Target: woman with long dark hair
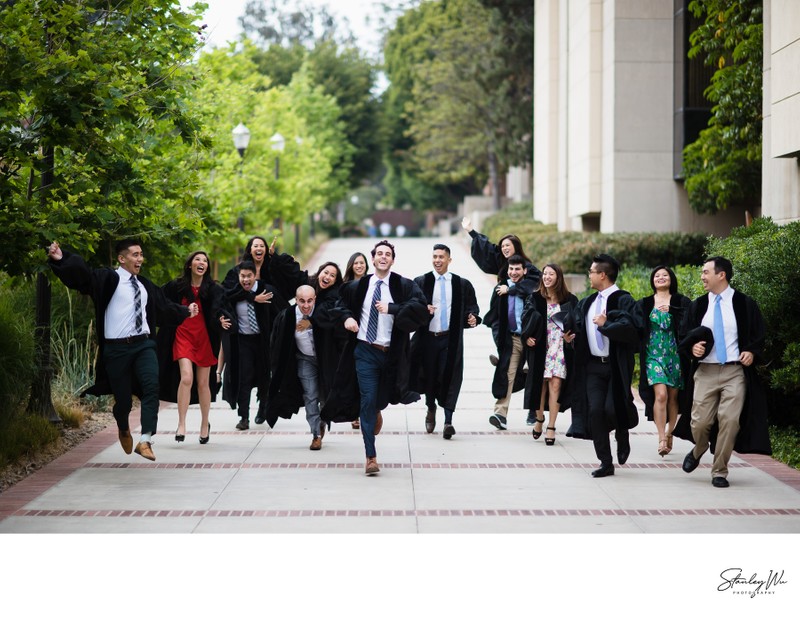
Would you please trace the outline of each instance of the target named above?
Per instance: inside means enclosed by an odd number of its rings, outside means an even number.
[[[472,258],[483,272],[497,275],[498,281],[503,282],[508,278],[507,270],[509,258],[514,255],[520,255],[525,261],[526,272],[522,283],[526,288],[525,293],[530,294],[538,288],[541,275],[539,269],[534,266],[530,258],[525,254],[521,241],[517,235],[507,234],[501,237],[497,244],[491,243],[485,235],[473,230],[471,221],[465,216],[462,221],[462,226],[472,238],[471,253]]]
[[[348,260],[343,278],[343,282],[349,282],[354,280],[358,280],[367,274],[369,270],[369,266],[367,260],[366,255],[360,252],[354,252]]]
[[[525,406],[529,411],[528,424],[533,425],[532,436],[537,440],[542,434],[545,410],[549,410],[549,422],[546,429],[545,444],[551,446],[555,444],[556,419],[559,413],[569,408],[569,379],[572,369],[572,347],[563,341],[563,317],[577,305],[577,297],[568,291],[561,266],[549,262],[543,267],[540,287],[526,302],[522,317],[523,327],[523,340],[527,347],[529,372],[526,380]]]
[[[689,374],[688,362],[678,354],[678,329],[683,316],[691,303],[690,299],[678,292],[678,281],[673,271],[665,265],[659,265],[651,271],[650,284],[654,293],[638,301],[644,324],[643,338],[640,350],[640,369],[639,392],[644,403],[646,417],[655,422],[658,433],[658,454],[662,457],[670,453],[672,446],[672,435],[679,414],[688,414],[691,409],[691,402],[681,396],[685,380]]]
[[[223,290],[211,277],[209,257],[206,252],[198,250],[190,254],[184,263],[182,275],[163,286],[164,294],[173,302],[185,305],[197,304],[200,318],[185,319],[178,327],[167,324],[159,329],[157,338],[158,342],[160,371],[160,400],[178,403],[179,421],[175,436],[176,441],[183,442],[186,434],[186,415],[190,403],[199,403],[201,412],[200,444],[205,444],[209,441],[210,431],[209,414],[212,392],[216,392],[214,375],[210,369],[216,365],[220,346],[219,317],[223,299]]]

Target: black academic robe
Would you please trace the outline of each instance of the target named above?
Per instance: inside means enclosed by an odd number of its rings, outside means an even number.
[[[527,363],[529,368],[525,385],[525,402],[524,407],[528,410],[538,410],[541,403],[541,395],[544,382],[544,373],[547,348],[547,304],[540,292],[534,292],[526,301],[522,316],[523,342],[527,357]],[[563,412],[571,407],[571,391],[574,362],[573,346],[563,342],[566,371],[566,376],[562,381],[559,397],[559,410]],[[570,293],[565,300],[560,303],[561,311],[567,313],[571,312],[577,305],[577,297]],[[536,338],[537,344],[532,347],[527,346],[526,341],[528,337]],[[549,410],[548,397],[545,397],[545,410]]]
[[[530,284],[522,282],[510,288],[508,294],[498,295],[496,291],[492,292],[489,310],[485,316],[483,324],[491,328],[498,355],[498,363],[495,368],[491,388],[493,396],[497,399],[503,399],[508,393],[508,371],[513,347],[512,336],[508,326],[508,305],[509,297],[514,296],[526,301],[530,293],[526,291]],[[514,379],[513,392],[518,392],[524,388],[526,379],[525,366],[526,355],[523,347],[522,358],[518,365]],[[499,285],[507,285],[507,281],[503,281]],[[524,326],[524,321],[519,325]],[[523,346],[525,344],[523,335]]]
[[[757,303],[747,295],[737,291],[733,295],[732,303],[737,325],[739,352],[750,351],[754,356],[754,362],[748,367],[743,367],[746,384],[746,397],[739,422],[740,426],[734,447],[735,452],[768,455],[772,454],[768,428],[768,413],[766,395],[755,365],[762,362],[765,338],[765,324]],[[713,344],[713,331],[701,325],[709,304],[708,293],[692,301],[681,325],[681,339],[679,350],[686,357],[691,359],[691,378],[687,379],[686,388],[691,400],[694,389],[694,373],[699,365],[699,359],[692,355],[691,348],[696,341],[707,340],[705,356],[711,351]],[[690,415],[683,415],[679,420],[673,434],[678,437],[693,442]],[[715,422],[710,439],[712,454],[715,447],[718,427]]]
[[[257,416],[264,418],[265,408],[270,379],[270,336],[274,319],[280,310],[285,309],[288,305],[273,286],[260,280],[256,282],[255,291],[246,292],[239,283],[234,287],[226,291],[223,314],[233,322],[227,336],[223,337],[223,345],[226,367],[223,379],[223,398],[233,409],[237,409],[238,385],[238,320],[235,305],[241,301],[252,302],[255,307],[256,319],[260,329],[259,342],[262,364],[267,369],[257,378],[257,393],[260,404]],[[274,293],[271,303],[260,303],[253,300],[255,295],[265,291]]]
[[[388,283],[393,300],[388,309],[394,319],[386,367],[382,374],[378,392],[377,409],[382,410],[389,404],[408,404],[419,400],[419,393],[409,390],[410,347],[409,334],[427,324],[429,315],[425,298],[418,286],[412,280],[390,272]],[[321,412],[323,421],[350,422],[360,416],[360,395],[356,376],[354,354],[357,338],[356,333],[348,332],[348,338],[341,355],[332,390]],[[360,322],[362,306],[368,290],[371,274],[360,279],[344,284],[340,288],[336,311],[338,320],[343,323],[349,316]]]
[[[287,419],[296,414],[304,404],[302,385],[297,375],[296,353],[297,349],[294,333],[297,322],[296,317],[296,306],[291,305],[279,313],[273,325],[271,344],[271,358],[272,376],[266,408],[266,420],[272,428],[279,417]],[[312,332],[318,365],[318,392],[321,405],[325,403],[332,388],[342,349],[347,339],[342,322],[332,312],[338,299],[338,286],[320,292],[316,298],[315,307],[310,317],[312,325]]]
[[[160,326],[157,336],[157,349],[159,364],[159,400],[176,403],[178,387],[180,383],[180,369],[177,361],[173,359],[173,348],[177,329],[176,325],[169,324]],[[225,292],[219,284],[213,283],[207,286],[207,293],[199,298],[202,308],[202,312],[212,351],[215,356],[219,355],[221,341],[219,317],[222,312]],[[190,287],[186,287],[183,293],[180,292],[180,283],[174,279],[161,288],[168,299],[179,304],[184,297],[190,302],[194,302],[194,295]],[[209,385],[212,397],[212,401],[216,401],[216,394],[219,389],[216,380],[216,371],[212,368],[209,377]],[[190,404],[199,403],[196,379],[193,381],[190,398]]]
[[[647,347],[649,342],[651,331],[650,315],[655,305],[654,294],[638,300],[638,307],[642,320],[643,328],[639,356],[640,361],[639,394],[645,406],[645,417],[652,422],[654,418],[655,393],[652,386],[648,384],[646,370]],[[670,301],[669,312],[672,317],[671,328],[677,344],[680,339],[680,325],[692,300],[682,294],[672,294]],[[680,368],[685,387],[679,391],[678,400],[678,414],[683,415],[690,414],[692,402],[691,397],[691,392],[685,388],[686,382],[690,380],[690,360],[681,354]]]
[[[289,300],[295,296],[297,288],[303,285],[310,285],[309,280],[310,276],[306,270],[302,270],[296,260],[291,255],[284,253],[270,256],[269,267],[269,274],[272,283],[282,295]]]
[[[57,277],[69,288],[91,297],[95,307],[95,322],[97,330],[99,351],[95,365],[94,384],[81,393],[81,397],[88,395],[98,396],[112,393],[111,385],[104,366],[105,328],[105,312],[119,283],[119,276],[115,269],[108,267],[91,269],[82,257],[69,251],[62,249],[63,257],[59,262],[48,258],[48,264]],[[144,287],[148,298],[144,315],[150,331],[149,338],[155,340],[159,323],[177,327],[189,314],[189,309],[168,299],[161,289],[143,276],[137,276]],[[142,392],[134,377],[133,393],[139,396]]]
[[[497,275],[499,281],[504,281],[508,278],[507,273],[507,262],[499,246],[489,241],[485,235],[474,230],[469,233],[472,238],[471,249],[471,256],[480,269],[485,273]],[[538,289],[541,277],[541,271],[529,261],[526,265],[526,274],[519,284],[526,295]]]
[[[474,289],[471,282],[453,273],[451,280],[452,292],[448,331],[448,345],[444,371],[444,378],[436,395],[436,400],[439,406],[451,410],[455,409],[463,378],[463,330],[471,328],[467,321],[470,314],[476,316],[476,324],[480,324],[482,320],[480,316]],[[435,380],[437,376],[427,376],[425,371],[424,354],[424,347],[429,339],[428,330],[433,315],[429,314],[426,324],[415,332],[411,341],[411,363],[409,385],[409,390],[421,393],[427,392],[426,384],[429,379]],[[428,304],[432,304],[436,281],[436,277],[432,271],[418,277],[413,280],[422,291]]]
[[[641,317],[633,297],[625,290],[617,290],[608,297],[606,308],[607,322],[598,330],[609,339],[609,354],[611,369],[611,395],[607,403],[606,416],[609,431],[617,429],[617,424],[625,423],[629,429],[638,425],[638,412],[634,403],[631,386],[635,363],[635,355],[639,349],[641,325]],[[566,434],[570,437],[592,439],[588,413],[588,402],[586,394],[586,367],[591,355],[586,333],[586,317],[590,312],[597,297],[596,293],[580,301],[565,322],[565,329],[577,334],[573,342],[575,350],[572,390],[572,422]]]

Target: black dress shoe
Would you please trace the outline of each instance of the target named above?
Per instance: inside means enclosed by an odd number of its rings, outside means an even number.
[[[620,465],[624,465],[627,461],[630,455],[631,449],[629,444],[625,446],[618,446],[617,452],[618,462]]]
[[[244,419],[240,419],[239,423],[236,424],[236,429],[241,430],[249,430],[249,420]]]
[[[726,478],[722,477],[712,477],[712,486],[719,488],[726,488],[730,486],[730,485]]]
[[[425,422],[425,428],[427,433],[433,433],[435,428],[436,423],[435,418],[435,414],[436,410],[429,408],[426,415]]]
[[[691,473],[698,467],[699,463],[699,459],[695,458],[692,449],[685,457],[682,466],[683,471],[687,473]]]
[[[452,424],[445,424],[443,432],[443,438],[447,440],[450,440],[453,435],[455,434],[455,430]]]
[[[600,478],[609,476],[613,476],[615,472],[613,464],[607,465],[601,465],[601,467],[591,472],[591,476],[596,478]]]
[[[260,425],[264,423],[265,423],[265,418],[260,416],[256,416],[254,420],[254,422],[256,425]]]

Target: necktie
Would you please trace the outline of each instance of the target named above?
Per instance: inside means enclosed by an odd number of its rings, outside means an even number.
[[[714,312],[714,328],[713,330],[716,355],[718,361],[723,365],[727,360],[727,353],[724,330],[724,324],[721,309],[721,294],[716,297]]]
[[[247,308],[248,322],[252,331],[256,334],[260,333],[260,330],[256,316],[255,307],[254,303],[249,303],[248,301]]]
[[[440,315],[441,331],[447,331],[449,327],[449,320],[447,306],[446,281],[444,276],[440,276],[439,278],[441,290],[440,291]]]
[[[605,346],[603,334],[599,330],[599,328],[595,327],[595,335],[597,344],[599,350],[603,351]],[[595,316],[602,314],[602,304],[603,300],[601,295],[599,293],[595,302],[596,304]]]
[[[367,329],[366,340],[371,343],[375,342],[377,336],[378,314],[376,303],[381,300],[381,289],[382,281],[378,279],[374,292],[370,309]]]
[[[131,275],[131,280],[134,290],[134,313],[136,332],[137,334],[141,332],[143,320],[142,313],[142,308],[141,293],[136,275]]]
[[[517,329],[516,310],[516,296],[507,295],[508,297],[508,315],[509,331],[514,333]]]

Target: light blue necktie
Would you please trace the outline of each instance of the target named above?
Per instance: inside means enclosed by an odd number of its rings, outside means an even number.
[[[440,276],[439,281],[441,282],[440,301],[440,315],[441,331],[447,331],[449,327],[449,322],[447,306],[446,281],[444,276]]]
[[[721,308],[721,295],[717,295],[714,310],[714,327],[713,331],[716,356],[719,363],[723,364],[727,362],[727,354],[724,330],[724,325]]]
[[[605,347],[603,334],[598,330],[600,329],[595,325],[595,332],[596,342],[599,350],[603,351]],[[602,297],[599,293],[596,300],[595,316],[602,314]]]

